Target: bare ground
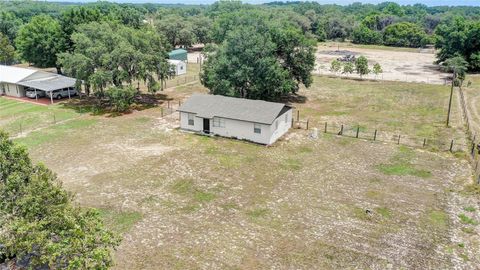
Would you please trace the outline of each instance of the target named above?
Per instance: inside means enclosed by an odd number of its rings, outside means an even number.
[[[479,225],[458,217],[463,214],[475,221],[480,220],[480,206],[478,196],[465,192],[464,187],[472,183],[470,164],[465,160],[443,150],[438,152],[323,134],[316,140],[308,139],[309,131],[293,130],[271,148],[228,139],[205,137],[179,131],[177,113],[161,117],[161,108],[153,108],[114,118],[95,116],[81,117],[86,124],[71,124],[66,128],[56,127],[63,132],[48,133],[48,140],[32,143],[34,135],[43,138],[45,130],[35,131],[17,140],[28,144],[34,160],[43,162],[58,174],[67,189],[77,194],[76,200],[82,205],[96,207],[114,218],[106,220],[108,225],[123,234],[123,241],[115,253],[116,269],[459,269],[476,269],[479,264]],[[386,128],[392,120],[406,126],[404,133],[412,134],[417,131],[408,127],[415,124],[433,134],[456,134],[462,126],[458,123],[448,131],[435,123],[442,120],[445,89],[421,89],[415,84],[398,86],[325,78],[316,82],[317,87],[303,92],[307,101],[293,104],[302,109],[302,114],[318,121],[356,122],[366,125],[373,123]],[[176,100],[182,100],[193,92],[206,92],[197,84],[168,89],[165,94]],[[426,102],[429,110],[417,111]],[[359,103],[368,96],[368,104]],[[453,121],[460,119],[456,110]],[[436,90],[441,97],[434,99]],[[408,107],[408,99],[415,101]]]
[[[369,61],[371,68],[375,63],[379,63],[382,67],[383,73],[378,76],[370,74],[364,78],[394,81],[417,82],[433,84],[445,84],[448,74],[443,73],[434,62],[436,60],[433,52],[425,52],[405,50],[402,51],[391,49],[366,48],[354,46],[346,43],[321,43],[317,49],[316,58],[317,62],[315,70],[315,73],[323,75],[336,75],[330,69],[330,65],[332,61],[346,54],[353,54],[357,57],[364,55]],[[349,77],[359,78],[357,74],[352,74]]]

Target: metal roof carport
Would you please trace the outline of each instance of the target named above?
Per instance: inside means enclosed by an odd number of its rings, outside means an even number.
[[[52,77],[39,79],[37,80],[24,81],[18,82],[18,84],[24,86],[32,88],[36,90],[41,90],[49,93],[51,102],[53,105],[53,97],[52,92],[56,90],[67,88],[74,87],[76,83],[75,79],[63,76],[54,76]],[[68,92],[70,97],[70,89]]]

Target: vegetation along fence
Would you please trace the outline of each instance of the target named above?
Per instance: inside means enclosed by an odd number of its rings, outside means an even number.
[[[462,113],[465,124],[466,131],[469,142],[469,161],[471,162],[474,172],[474,174],[477,184],[480,184],[480,142],[476,141],[479,139],[476,134],[472,127],[468,111],[464,93],[460,86],[459,89],[460,102],[462,109]]]

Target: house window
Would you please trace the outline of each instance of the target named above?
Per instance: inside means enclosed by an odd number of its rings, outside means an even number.
[[[194,114],[188,113],[188,125],[189,125],[193,126],[194,124]]]
[[[180,70],[183,70],[183,66],[180,66]]]
[[[213,126],[216,127],[220,127],[224,128],[225,126],[225,119],[216,117],[213,120]]]
[[[254,123],[254,133],[261,134],[261,125],[259,124]]]

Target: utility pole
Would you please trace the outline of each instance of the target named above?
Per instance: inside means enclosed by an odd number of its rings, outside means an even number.
[[[450,115],[451,111],[452,99],[453,95],[454,83],[456,78],[456,74],[455,69],[453,72],[453,76],[451,85],[451,89],[449,101],[447,117],[446,122],[446,126],[449,127]]]

